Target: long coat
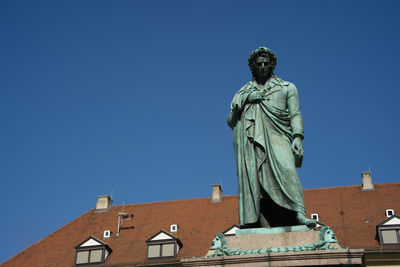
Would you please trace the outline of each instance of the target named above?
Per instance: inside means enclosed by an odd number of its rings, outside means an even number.
[[[256,82],[252,81],[243,86],[235,95],[231,104],[231,110],[228,120],[228,124],[234,131],[234,147],[236,159],[239,190],[239,217],[240,225],[250,224],[258,221],[260,214],[261,187],[265,190],[274,202],[280,206],[298,212],[305,213],[304,200],[302,189],[296,170],[294,155],[291,146],[291,142],[295,136],[304,137],[302,117],[300,113],[297,89],[293,84],[272,76],[266,83],[263,100],[256,103],[248,103],[247,99],[250,93],[259,89]]]

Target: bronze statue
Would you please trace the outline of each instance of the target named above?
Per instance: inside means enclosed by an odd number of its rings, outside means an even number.
[[[301,167],[303,152],[302,142],[304,135],[302,118],[300,113],[297,89],[294,84],[283,80],[275,76],[273,72],[276,65],[276,57],[270,49],[261,47],[252,52],[248,60],[253,79],[242,87],[235,95],[231,104],[231,110],[228,120],[228,124],[234,131],[234,148],[236,159],[239,190],[239,222],[242,228],[257,227],[269,227],[299,225],[316,226],[316,222],[306,217],[305,212],[304,200],[302,188],[295,167]]]

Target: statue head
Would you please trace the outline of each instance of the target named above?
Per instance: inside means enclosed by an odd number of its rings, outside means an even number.
[[[223,233],[218,233],[214,238],[212,241],[212,247],[211,245],[210,250],[226,249],[227,248],[226,239]]]
[[[248,64],[252,73],[254,79],[260,76],[270,76],[273,72],[277,63],[277,59],[275,55],[269,48],[263,47],[259,47],[252,52],[248,59]]]
[[[319,236],[319,240],[322,241],[327,241],[332,243],[336,243],[338,242],[336,237],[332,229],[328,226],[323,226],[320,231]]]

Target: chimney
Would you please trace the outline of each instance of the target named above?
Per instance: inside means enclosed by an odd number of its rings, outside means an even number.
[[[370,191],[375,190],[372,181],[370,172],[369,171],[367,172],[363,172],[361,173],[362,177],[362,191]]]
[[[212,190],[211,204],[212,203],[214,203],[221,202],[222,198],[222,193],[223,191],[220,185],[221,184],[214,184]]]
[[[112,199],[107,195],[101,195],[103,196],[98,196],[98,199],[96,205],[96,212],[104,212],[108,211],[112,204]]]

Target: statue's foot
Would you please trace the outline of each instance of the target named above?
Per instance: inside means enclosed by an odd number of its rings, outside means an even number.
[[[240,225],[240,229],[244,229],[257,228],[259,227],[257,223],[252,223],[248,224]]]
[[[305,225],[310,228],[315,228],[317,226],[317,222],[315,220],[308,218],[303,214],[301,213],[297,213],[297,220],[299,224],[304,225]]]

